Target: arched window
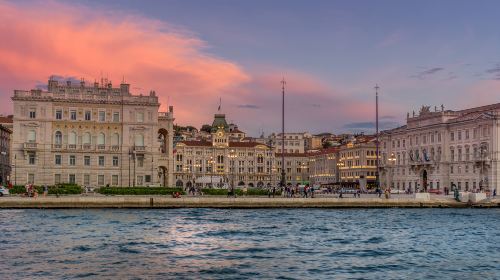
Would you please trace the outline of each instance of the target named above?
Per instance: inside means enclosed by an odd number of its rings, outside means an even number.
[[[118,146],[120,143],[119,135],[118,133],[114,133],[112,138],[112,142],[111,145],[116,146]]]
[[[77,136],[76,132],[71,132],[69,133],[68,144],[71,145],[76,145],[77,140]]]
[[[143,147],[144,145],[144,136],[141,134],[136,134],[135,137],[135,146]]]
[[[62,144],[62,133],[60,131],[56,131],[55,134],[55,144],[60,145]]]
[[[27,136],[27,141],[30,142],[36,142],[36,131],[34,130],[29,130]]]
[[[105,135],[104,133],[100,133],[98,136],[98,140],[97,142],[99,142],[96,144],[101,145],[105,145]]]
[[[87,132],[83,135],[82,142],[84,144],[91,144],[91,134],[88,132]]]

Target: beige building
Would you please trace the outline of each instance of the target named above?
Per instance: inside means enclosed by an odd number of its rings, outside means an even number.
[[[226,121],[224,114],[215,114],[214,120],[212,125],[211,136],[209,140],[184,141],[180,141],[176,143],[174,156],[175,162],[175,168],[174,173],[176,186],[187,188],[194,186],[201,187],[245,186],[252,187],[262,187],[276,183],[276,169],[274,159],[274,154],[270,146],[256,142],[246,142],[238,141],[234,134],[239,132],[231,131]]]
[[[286,184],[294,186],[298,184],[309,184],[309,171],[310,173],[309,165],[309,161],[308,154],[304,153],[285,153],[284,156],[285,165],[282,164],[282,154],[276,153],[277,173],[277,183],[280,183],[281,177],[282,167],[284,167]]]
[[[500,167],[499,163],[500,141],[500,122],[499,117],[500,103],[468,109],[455,111],[435,107],[433,111],[429,106],[423,106],[418,114],[407,115],[407,125],[391,130],[381,132],[381,149],[382,153],[381,166],[381,184],[399,189],[423,190],[443,190],[446,186],[450,191],[454,185],[461,191],[485,190],[500,189]]]
[[[339,152],[339,148],[330,148],[326,149],[323,149],[317,152],[311,153],[308,158],[309,158],[309,174],[311,183],[315,186],[326,185],[333,185],[339,183],[339,167],[338,162]]]
[[[12,181],[16,184],[24,184],[28,183],[53,185],[60,183],[75,183],[86,186],[121,186],[172,185],[173,160],[172,156],[173,116],[173,108],[169,107],[169,112],[158,112],[160,104],[154,90],[147,95],[134,95],[129,92],[130,85],[123,83],[115,89],[110,82],[95,83],[89,87],[84,81],[76,84],[69,82],[62,84],[55,80],[49,79],[47,91],[38,90],[15,90],[13,98],[14,112],[12,146],[14,175]]]
[[[340,147],[338,160],[339,162],[339,169],[340,181],[342,185],[349,186],[365,185],[371,187],[375,185],[376,179],[376,143],[374,137],[367,137],[364,139],[356,140]]]
[[[10,155],[11,137],[12,131],[8,128],[0,124],[0,184],[5,185],[10,181],[11,172]]]
[[[292,132],[290,133],[284,133],[284,154],[293,154],[291,153],[298,154],[306,152],[306,143],[307,139],[312,135],[306,132],[300,132],[296,133]],[[270,143],[274,148],[275,153],[282,153],[282,133],[276,134],[274,133],[269,136]]]

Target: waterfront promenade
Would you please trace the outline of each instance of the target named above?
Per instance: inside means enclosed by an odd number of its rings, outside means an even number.
[[[0,198],[0,208],[388,208],[392,207],[411,208],[433,208],[492,207],[500,207],[500,199],[487,199],[476,203],[460,202],[455,201],[451,196],[431,196],[430,200],[418,199],[410,195],[393,196],[388,199],[375,196],[367,196],[359,198],[316,197],[318,198],[250,197],[200,196],[184,196],[180,198],[174,198],[167,196],[128,196],[76,195],[74,196],[63,196],[57,197],[53,196],[32,198],[17,196],[4,197]]]

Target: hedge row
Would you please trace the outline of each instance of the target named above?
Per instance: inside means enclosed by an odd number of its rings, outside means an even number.
[[[180,188],[176,188],[154,187],[102,187],[96,190],[99,194],[109,195],[170,195],[174,192],[179,192],[181,195],[186,193]]]
[[[53,186],[48,186],[48,194],[57,194],[61,195],[70,194],[80,194],[82,193],[82,189],[79,185],[73,184],[61,184]],[[22,194],[26,193],[26,189],[25,186],[21,185],[17,185],[10,189],[9,192],[11,194]],[[34,186],[34,187],[40,195],[41,194],[43,193],[43,186]]]
[[[247,195],[254,196],[261,196],[268,195],[269,191],[267,189],[253,188],[248,188],[247,193]],[[202,189],[203,194],[206,195],[226,195],[228,194],[228,190],[226,189]],[[237,196],[242,196],[243,194],[243,190],[241,189],[236,189],[235,191]],[[280,195],[282,191],[276,190],[276,195]]]

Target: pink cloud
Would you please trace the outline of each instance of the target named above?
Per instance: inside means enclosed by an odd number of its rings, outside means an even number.
[[[213,56],[205,51],[206,43],[185,31],[162,22],[151,20],[138,16],[118,13],[108,14],[79,6],[74,6],[53,2],[25,6],[0,2],[0,37],[5,38],[0,46],[0,74],[2,111],[11,112],[11,103],[7,102],[15,89],[30,89],[40,81],[44,81],[52,74],[60,74],[66,76],[83,77],[92,82],[104,72],[116,85],[123,77],[136,88],[142,88],[144,93],[153,88],[159,95],[163,110],[166,110],[168,96],[176,108],[176,117],[184,122],[202,122],[201,114],[193,114],[192,107],[194,98],[202,105],[217,96],[249,80],[249,75],[236,63]]]

